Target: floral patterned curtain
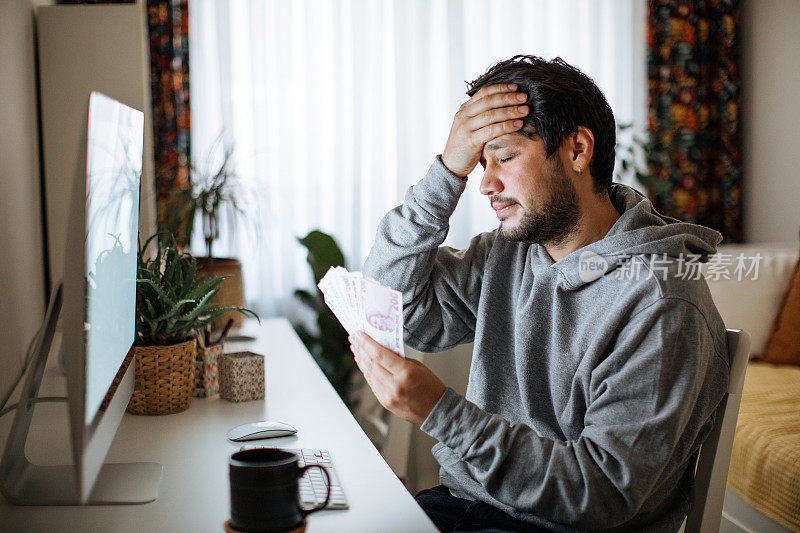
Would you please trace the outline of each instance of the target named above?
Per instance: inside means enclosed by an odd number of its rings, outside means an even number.
[[[684,221],[706,225],[721,232],[725,242],[741,242],[742,234],[740,112],[740,91],[738,57],[739,27],[739,0],[648,0],[648,57],[649,101],[648,124],[651,136],[648,164],[650,179],[646,185],[647,191],[656,208],[662,213]]]
[[[173,226],[175,218],[168,215],[176,210],[170,204],[179,198],[171,193],[176,189],[184,189],[190,186],[189,172],[190,140],[189,62],[188,25],[188,0],[146,0],[150,47],[151,83],[158,226],[160,230],[180,235]],[[61,4],[101,4],[132,3],[136,0],[57,0]]]
[[[147,0],[147,8],[150,42],[151,82],[153,113],[155,167],[157,198],[157,215],[159,230],[180,234],[173,225],[174,217],[169,217],[176,207],[168,205],[178,197],[171,193],[176,189],[184,189],[190,186],[189,170],[190,140],[189,48],[188,33],[188,0]]]

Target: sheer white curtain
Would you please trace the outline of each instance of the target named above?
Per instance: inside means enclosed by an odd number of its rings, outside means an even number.
[[[465,80],[473,80],[492,63],[520,53],[563,58],[593,77],[607,97],[619,122],[644,123],[646,110],[645,39],[645,0],[472,0],[190,0],[192,151],[196,159],[204,161],[218,136],[235,145],[235,165],[257,207],[258,239],[239,235],[224,236],[214,255],[233,255],[243,260],[247,302],[264,314],[293,315],[292,290],[313,285],[303,249],[295,239],[316,228],[333,235],[342,247],[351,269],[359,269],[370,248],[380,217],[402,201],[406,188],[420,179],[445,143],[454,112],[465,99]],[[463,248],[473,234],[496,227],[497,219],[477,189],[481,171],[477,168],[453,218],[447,244]]]

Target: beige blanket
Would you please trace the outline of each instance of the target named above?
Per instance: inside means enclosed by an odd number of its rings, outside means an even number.
[[[800,367],[789,365],[775,365],[756,361],[749,363],[745,381],[740,411],[736,429],[728,480],[728,485],[746,502],[776,522],[790,529],[800,532]]]

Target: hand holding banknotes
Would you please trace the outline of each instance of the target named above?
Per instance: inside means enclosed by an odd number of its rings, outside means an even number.
[[[350,272],[342,267],[331,267],[318,284],[326,303],[348,333],[352,351],[358,366],[378,400],[385,408],[404,419],[416,424],[423,422],[444,392],[446,387],[429,369],[417,361],[404,358],[402,294],[371,279],[365,278],[358,272]]]
[[[321,279],[318,285],[323,294],[325,302],[351,337],[356,331],[365,331],[374,339],[387,348],[404,356],[402,294],[371,279],[366,278],[359,272],[350,272],[342,267],[331,267]]]
[[[396,415],[410,422],[418,425],[422,424],[445,391],[446,386],[434,373],[421,363],[413,359],[402,357],[376,342],[368,335],[361,331],[349,337],[356,362],[371,389],[382,406]]]

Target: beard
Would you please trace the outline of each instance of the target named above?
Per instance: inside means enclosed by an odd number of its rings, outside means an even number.
[[[541,244],[552,244],[556,245],[564,242],[569,235],[578,229],[580,217],[577,193],[573,184],[566,174],[563,163],[556,155],[548,165],[547,179],[544,187],[547,197],[540,200],[534,197],[528,198],[528,205],[539,205],[536,211],[523,211],[519,224],[513,228],[506,228],[505,224],[501,224],[501,233],[507,240]]]

